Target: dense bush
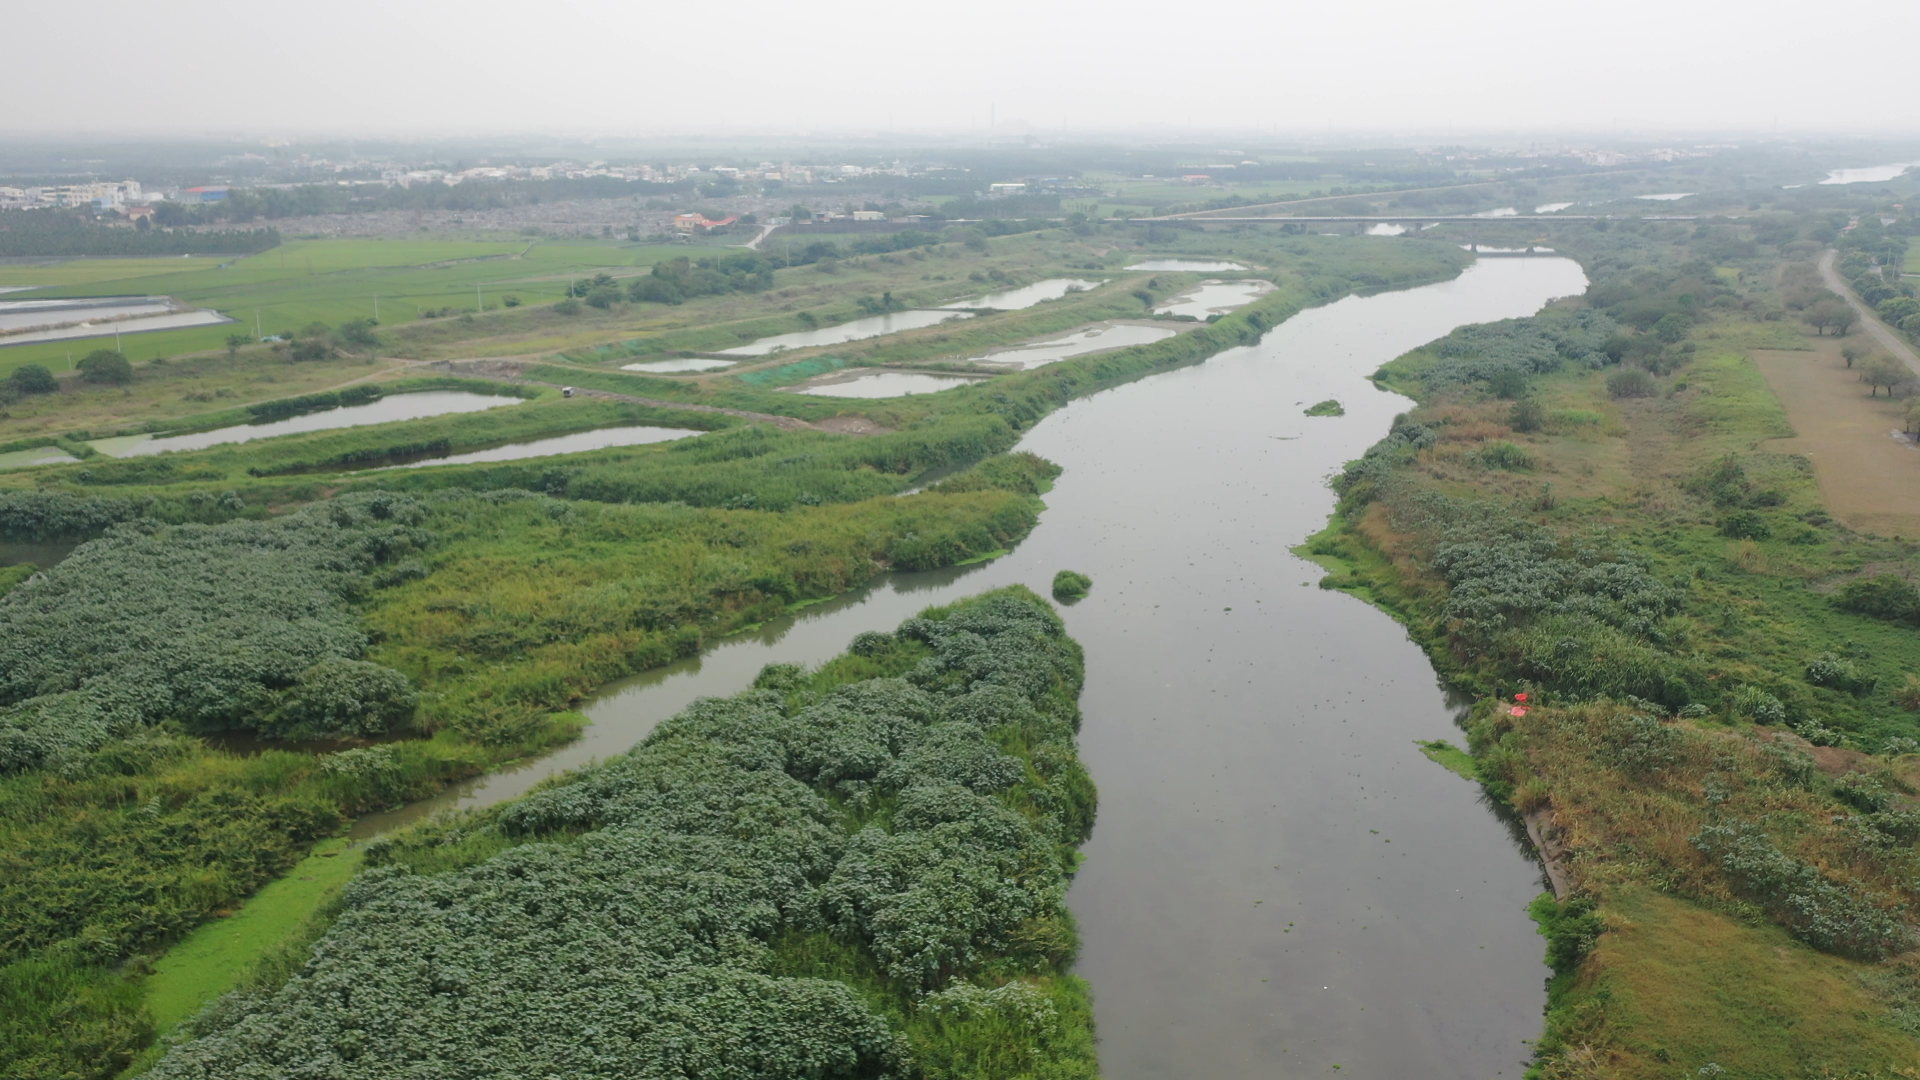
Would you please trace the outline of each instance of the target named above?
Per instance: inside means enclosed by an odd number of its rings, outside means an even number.
[[[34,767],[64,753],[87,752],[144,724],[174,719],[200,731],[256,725],[275,707],[279,692],[293,687],[300,731],[326,711],[301,702],[325,701],[333,691],[301,686],[308,675],[333,685],[337,672],[320,661],[358,656],[367,642],[347,604],[374,568],[421,549],[430,539],[417,525],[424,510],[410,499],[376,494],[351,496],[268,523],[245,521],[215,526],[121,526],[0,599],[0,772]]]
[[[1869,577],[1856,578],[1846,583],[1837,593],[1833,602],[1842,609],[1894,622],[1920,623],[1920,588],[1902,576],[1890,573]]]
[[[1879,960],[1913,947],[1912,933],[1902,921],[1879,906],[1879,898],[1826,878],[1817,868],[1780,851],[1760,829],[1747,823],[1709,825],[1689,839],[1695,848],[1715,859],[1742,892],[1756,900],[1798,937],[1819,949],[1868,960]]]
[[[143,515],[151,505],[149,500],[101,496],[84,496],[61,491],[0,491],[0,537],[25,540],[44,540],[78,538],[97,535],[116,523],[130,521]]]
[[[1566,316],[1522,318],[1460,327],[1424,350],[1437,359],[1421,374],[1429,391],[1441,392],[1476,383],[1487,385],[1498,397],[1520,398],[1530,376],[1556,371],[1569,364],[1597,369],[1610,361],[1604,347],[1618,333],[1618,325],[1602,313],[1588,310]]]
[[[736,698],[697,701],[633,750],[437,838],[380,847],[306,965],[275,992],[229,996],[194,1023],[195,1038],[163,1058],[152,1076],[221,1078],[301,1071],[340,1077],[554,1075],[574,1077],[853,1077],[915,1072],[914,1047],[937,1073],[958,1061],[1018,1063],[1003,1075],[1093,1076],[1085,1014],[1063,1010],[1048,981],[1022,980],[1058,968],[1073,947],[1063,897],[1074,848],[1091,826],[1092,791],[1072,751],[1081,658],[1044,602],[1011,589],[907,622],[896,635],[862,635],[862,652],[841,662],[882,674],[849,683],[778,669]],[[786,973],[802,943],[827,940],[871,956],[881,983],[873,987]],[[429,872],[439,847],[463,845],[476,829],[506,838],[511,846],[479,863]]]
[[[1093,581],[1088,576],[1071,570],[1061,570],[1054,576],[1051,588],[1055,598],[1076,600],[1083,598],[1088,594]]]
[[[1657,382],[1644,370],[1629,368],[1615,372],[1607,377],[1606,384],[1609,394],[1616,399],[1650,397],[1657,396],[1659,390]]]
[[[7,382],[17,392],[25,394],[51,393],[58,389],[58,383],[50,370],[43,365],[29,363],[17,367],[8,375]]]
[[[284,737],[366,736],[383,734],[400,727],[410,718],[418,699],[404,675],[380,665],[331,656],[302,672],[280,707],[257,725],[266,733]]]
[[[124,355],[114,350],[95,349],[75,364],[82,381],[102,385],[123,385],[132,381],[133,375],[131,364]]]

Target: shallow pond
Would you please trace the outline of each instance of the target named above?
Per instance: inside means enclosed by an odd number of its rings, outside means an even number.
[[[1241,271],[1248,267],[1232,262],[1213,260],[1164,259],[1152,259],[1130,265],[1125,269],[1141,271],[1184,272],[1218,272]]]
[[[1085,279],[1058,278],[1043,280],[1027,286],[990,293],[977,298],[944,305],[946,309],[969,308],[988,308],[1000,310],[1019,310],[1078,291],[1090,290],[1101,285],[1101,281]]]
[[[1920,161],[1865,167],[1837,169],[1830,171],[1827,177],[1818,182],[1822,185],[1837,185],[1866,182],[1887,182],[1901,177],[1907,170],[1920,167]]]
[[[25,327],[136,315],[160,314],[170,309],[171,303],[167,297],[118,297],[0,301],[0,330],[10,330]]]
[[[238,443],[276,436],[429,417],[443,414],[477,411],[520,404],[523,399],[479,394],[462,391],[427,391],[387,396],[366,404],[320,411],[260,424],[239,425],[175,436],[132,435],[95,440],[88,444],[109,457],[145,456],[170,451],[197,450],[223,444]]]
[[[1094,988],[1104,1075],[1116,1080],[1195,1076],[1226,1080],[1330,1074],[1372,1077],[1518,1078],[1540,1028],[1547,968],[1526,905],[1542,887],[1538,871],[1472,785],[1424,759],[1413,740],[1461,737],[1426,657],[1392,618],[1343,594],[1313,588],[1322,571],[1287,550],[1323,526],[1334,499],[1324,479],[1379,438],[1408,403],[1366,381],[1379,364],[1464,324],[1519,316],[1586,287],[1578,266],[1565,258],[1481,261],[1452,282],[1338,302],[1294,316],[1255,345],[1075,401],[1037,424],[1019,445],[1065,466],[1037,530],[1010,555],[981,566],[898,576],[716,646],[700,657],[609,686],[584,709],[593,722],[581,741],[537,762],[448,791],[433,803],[361,822],[363,837],[435,808],[485,805],[522,793],[550,773],[624,750],[695,697],[739,692],[765,663],[825,661],[861,631],[890,629],[921,608],[1013,582],[1044,592],[1059,568],[1091,574],[1093,593],[1063,614],[1087,655],[1082,754],[1101,790],[1099,821],[1070,898],[1085,943],[1078,969]],[[1300,410],[1327,397],[1346,403],[1345,417],[1306,419]]]
[[[706,358],[684,358],[669,360],[644,362],[622,365],[622,370],[655,373],[699,372],[721,370],[734,366],[738,362]]]
[[[1569,208],[1576,204],[1569,202],[1558,202],[1554,203],[1543,204],[1535,207],[1534,214],[1552,214]]]
[[[1272,283],[1256,279],[1229,281],[1209,281],[1155,308],[1156,313],[1191,316],[1203,320],[1209,315],[1228,313],[1260,297],[1273,288]]]
[[[1651,201],[1676,201],[1689,197],[1696,193],[1682,192],[1680,193],[1668,193],[1650,194],[1635,196],[1635,199]]]
[[[0,566],[30,563],[44,570],[63,560],[79,545],[80,541],[58,541],[44,542],[25,541],[21,542],[0,542]]]
[[[0,469],[10,469],[37,465],[76,462],[78,459],[54,446],[45,446],[30,449],[0,453]]]
[[[1001,364],[1023,368],[1033,368],[1067,358],[1116,348],[1149,343],[1177,335],[1178,331],[1167,327],[1126,324],[1099,323],[1065,335],[1006,348],[969,358],[973,362]]]
[[[810,386],[793,392],[815,396],[872,399],[897,397],[936,392],[981,380],[958,376],[903,372],[876,372],[837,382]]]
[[[69,340],[221,323],[232,321],[217,312],[205,310],[171,311],[172,303],[168,297],[127,297],[0,301],[0,346],[59,340]],[[27,332],[10,332],[26,327],[47,327]]]
[[[412,468],[441,465],[517,460],[616,447],[640,445],[674,440],[704,434],[699,430],[644,426],[628,426],[599,429],[411,462],[395,467]]]
[[[838,344],[934,325],[947,320],[973,317],[970,313],[939,310],[911,310],[854,320],[834,326],[764,338],[744,346],[716,351],[719,356],[763,356],[782,349],[795,349]]]

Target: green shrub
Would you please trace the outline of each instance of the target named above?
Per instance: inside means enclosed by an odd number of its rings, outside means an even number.
[[[1091,577],[1069,570],[1060,570],[1054,577],[1052,583],[1052,592],[1056,598],[1064,600],[1078,600],[1088,595],[1092,582]]]
[[[203,1014],[150,1075],[160,1080],[250,1075],[296,1059],[341,1078],[386,1078],[403,1058],[430,1075],[818,1077],[1032,1075],[1089,1080],[1096,1072],[1084,994],[1058,975],[1073,945],[1064,897],[1075,848],[1091,826],[1092,792],[1073,750],[1082,659],[1047,605],[1025,590],[1003,590],[913,619],[811,677],[785,669],[768,678],[790,692],[762,689],[693,703],[634,748],[449,831],[376,844],[341,913],[306,963],[277,991],[235,994]],[[855,660],[876,676],[837,684],[830,672]],[[432,1017],[433,1037],[418,1036],[422,1017]]]
[[[1810,684],[1859,695],[1871,692],[1877,680],[1871,676],[1862,674],[1853,662],[1830,652],[1821,655],[1805,667],[1805,677]]]
[[[1476,457],[1482,467],[1510,471],[1529,471],[1534,467],[1535,461],[1531,453],[1512,443],[1504,441],[1494,441],[1486,445],[1477,453]]]
[[[50,393],[58,390],[58,383],[51,371],[43,365],[30,363],[21,365],[9,374],[7,382],[16,391],[23,394],[35,394]]]
[[[1515,402],[1509,414],[1509,425],[1514,431],[1522,433],[1531,433],[1540,431],[1546,424],[1546,409],[1537,401],[1528,397]]]
[[[1920,623],[1920,588],[1902,576],[1889,573],[1867,578],[1856,578],[1846,583],[1835,596],[1834,602],[1840,609],[1895,622]]]
[[[75,364],[82,380],[89,383],[105,385],[122,385],[132,382],[133,376],[131,364],[124,355],[116,351],[97,348]]]
[[[1606,385],[1609,394],[1615,399],[1647,397],[1657,396],[1659,392],[1658,384],[1650,374],[1643,370],[1628,368],[1614,373],[1607,378]]]
[[[259,724],[263,733],[292,738],[346,737],[380,735],[403,726],[411,717],[418,699],[404,675],[381,665],[331,656],[302,672],[281,706]]]
[[[1772,537],[1771,525],[1763,514],[1749,510],[1742,510],[1731,513],[1722,519],[1719,527],[1722,535],[1736,539],[1763,540]]]
[[[1882,898],[1827,879],[1816,867],[1780,851],[1758,827],[1747,823],[1709,825],[1689,839],[1693,846],[1714,860],[1739,891],[1757,901],[1797,937],[1822,950],[1865,960],[1879,960],[1913,947],[1913,933],[1901,920],[1881,907]]]

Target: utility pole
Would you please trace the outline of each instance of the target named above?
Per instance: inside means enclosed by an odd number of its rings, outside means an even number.
[[[377,294],[373,297],[374,307],[374,320],[377,325],[379,318],[378,298]]]
[[[476,283],[476,305],[478,311],[483,311],[484,307],[481,295],[481,286]]]
[[[261,328],[260,310],[256,307],[256,342],[262,337]]]

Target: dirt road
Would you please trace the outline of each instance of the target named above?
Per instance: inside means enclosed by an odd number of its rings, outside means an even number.
[[[1854,309],[1870,334],[1885,348],[1909,367],[1916,375],[1920,377],[1920,357],[1904,340],[1900,334],[1880,321],[1875,312],[1856,297],[1848,284],[1839,274],[1835,266],[1837,252],[1829,248],[1820,259],[1819,268],[1826,286],[1843,297]]]

